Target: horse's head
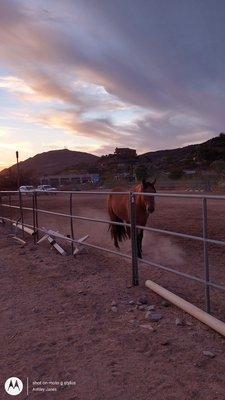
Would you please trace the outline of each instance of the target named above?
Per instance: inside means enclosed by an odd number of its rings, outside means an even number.
[[[155,185],[156,181],[156,179],[155,178],[153,182],[149,182],[144,179],[143,179],[140,186],[140,191],[144,193],[156,193]],[[146,209],[147,213],[153,213],[155,209],[155,200],[154,196],[148,196],[143,195],[143,199]]]

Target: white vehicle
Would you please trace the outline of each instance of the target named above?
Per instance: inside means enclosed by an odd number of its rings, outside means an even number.
[[[34,193],[35,190],[33,186],[29,185],[24,185],[19,187],[19,191],[23,194],[30,194]]]
[[[47,184],[45,185],[39,185],[36,190],[38,192],[50,194],[50,193],[54,193],[57,189],[51,186],[52,185],[47,185]]]

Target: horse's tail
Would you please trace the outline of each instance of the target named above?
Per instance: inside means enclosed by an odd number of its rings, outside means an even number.
[[[114,240],[114,244],[116,248],[119,248],[119,246],[118,242],[121,242],[127,239],[128,238],[128,234],[125,226],[121,225],[109,224],[109,226],[108,230],[110,231],[112,239]],[[110,218],[111,221],[114,222],[123,222],[114,212],[108,201],[108,211]]]

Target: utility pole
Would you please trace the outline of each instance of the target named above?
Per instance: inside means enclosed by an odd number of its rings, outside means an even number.
[[[19,153],[20,152],[16,151],[17,168],[17,185],[19,190],[20,184],[20,175],[19,160]]]

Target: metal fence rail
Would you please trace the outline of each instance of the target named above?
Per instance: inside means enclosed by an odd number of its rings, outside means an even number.
[[[106,224],[122,225],[130,228],[131,234],[131,255],[104,247],[88,243],[83,242],[82,245],[102,251],[121,256],[132,261],[132,279],[133,285],[139,285],[139,264],[142,263],[161,270],[175,274],[180,277],[194,281],[203,284],[205,289],[205,307],[207,312],[211,314],[210,293],[210,287],[225,291],[225,286],[210,281],[208,248],[208,244],[225,246],[225,241],[212,239],[208,238],[207,232],[208,230],[208,221],[207,200],[225,200],[225,196],[217,195],[195,194],[155,193],[119,192],[113,192],[114,195],[127,195],[130,199],[130,223],[116,222],[104,219],[86,217],[74,214],[72,201],[74,195],[78,196],[83,194],[88,196],[97,195],[108,195],[112,193],[111,191],[55,191],[56,194],[64,194],[69,196],[69,213],[60,213],[38,208],[38,191],[32,193],[32,207],[23,207],[23,195],[18,191],[0,191],[0,208],[9,208],[10,212],[10,219],[0,214],[0,218],[12,224],[19,222],[12,219],[12,210],[17,209],[20,213],[20,219],[24,237],[24,227],[32,228],[34,232],[34,242],[37,243],[39,233],[48,234],[48,230],[39,227],[39,213],[47,214],[67,218],[70,220],[70,237],[65,236],[57,233],[53,235],[70,243],[73,251],[74,244],[79,243],[75,238],[74,231],[73,220],[79,220],[96,222]],[[136,224],[136,197],[140,195],[159,197],[194,199],[201,200],[202,208],[202,236],[191,235],[167,230],[142,226]],[[178,271],[171,267],[168,267],[152,261],[138,258],[137,245],[137,229],[142,229],[151,232],[187,239],[198,241],[203,243],[204,264],[204,280],[193,275]],[[24,222],[24,211],[32,212],[33,220],[32,225]],[[12,197],[18,196],[19,205],[12,205]],[[5,202],[7,198],[8,202]]]

